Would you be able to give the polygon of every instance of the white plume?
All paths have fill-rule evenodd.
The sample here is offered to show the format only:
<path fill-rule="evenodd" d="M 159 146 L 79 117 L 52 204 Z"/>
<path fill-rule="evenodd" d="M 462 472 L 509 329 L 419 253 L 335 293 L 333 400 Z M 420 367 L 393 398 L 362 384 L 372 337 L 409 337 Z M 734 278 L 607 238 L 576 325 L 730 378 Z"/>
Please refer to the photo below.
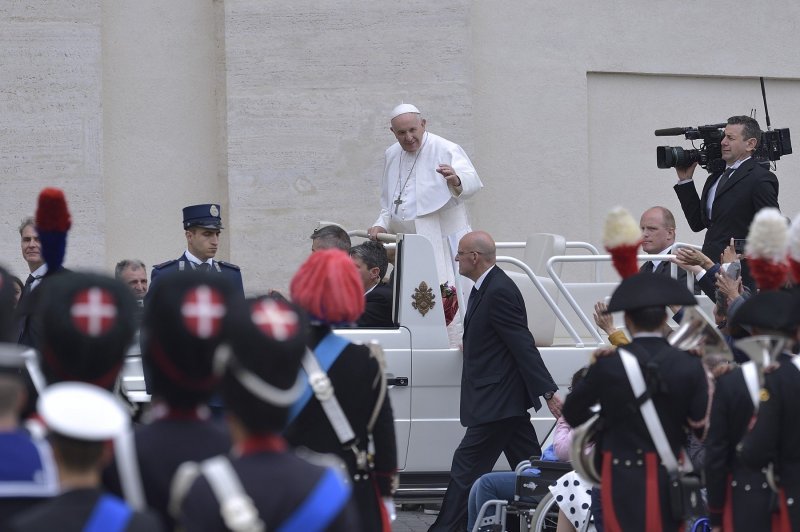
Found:
<path fill-rule="evenodd" d="M 745 254 L 752 258 L 761 258 L 779 264 L 785 260 L 788 240 L 788 224 L 786 219 L 777 208 L 763 208 L 755 216 L 750 226 L 745 250 Z"/>
<path fill-rule="evenodd" d="M 797 262 L 800 262 L 800 213 L 794 217 L 794 218 L 789 229 L 788 248 L 788 252 L 790 257 Z"/>
<path fill-rule="evenodd" d="M 606 218 L 603 239 L 603 243 L 607 249 L 612 249 L 622 245 L 637 245 L 641 238 L 641 230 L 635 220 L 625 208 L 621 207 L 614 207 L 608 214 Z"/>

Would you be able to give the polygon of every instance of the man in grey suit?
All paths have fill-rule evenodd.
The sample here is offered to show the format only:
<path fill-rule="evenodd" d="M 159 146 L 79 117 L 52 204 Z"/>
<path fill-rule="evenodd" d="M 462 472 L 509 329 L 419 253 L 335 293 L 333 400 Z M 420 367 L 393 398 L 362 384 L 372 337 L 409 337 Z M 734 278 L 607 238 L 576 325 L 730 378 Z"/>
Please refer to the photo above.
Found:
<path fill-rule="evenodd" d="M 538 440 L 530 421 L 529 408 L 540 409 L 542 396 L 555 418 L 560 417 L 561 401 L 555 394 L 558 388 L 542 360 L 528 326 L 524 301 L 516 284 L 496 264 L 496 250 L 494 241 L 488 233 L 478 231 L 467 234 L 460 240 L 456 260 L 459 264 L 459 273 L 476 283 L 468 301 L 464 324 L 460 416 L 461 423 L 468 429 L 454 454 L 450 473 L 451 477 L 439 515 L 429 531 L 463 531 L 466 526 L 468 492 L 473 482 L 491 470 L 502 452 L 512 469 L 522 460 L 541 452 Z"/>

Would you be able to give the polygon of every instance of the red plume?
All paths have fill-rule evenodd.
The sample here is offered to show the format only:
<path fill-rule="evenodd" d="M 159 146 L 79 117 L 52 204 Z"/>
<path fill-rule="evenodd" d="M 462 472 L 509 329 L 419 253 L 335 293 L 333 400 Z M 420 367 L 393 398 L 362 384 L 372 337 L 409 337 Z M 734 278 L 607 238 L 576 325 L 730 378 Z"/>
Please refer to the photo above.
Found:
<path fill-rule="evenodd" d="M 290 285 L 290 293 L 293 302 L 307 311 L 312 318 L 328 324 L 350 323 L 356 321 L 364 311 L 365 301 L 363 283 L 356 267 L 347 253 L 338 249 L 327 249 L 312 253 L 294 276 Z"/>
<path fill-rule="evenodd" d="M 40 192 L 36 213 L 36 227 L 38 232 L 47 231 L 67 232 L 71 226 L 71 219 L 63 191 L 56 188 L 45 188 Z"/>

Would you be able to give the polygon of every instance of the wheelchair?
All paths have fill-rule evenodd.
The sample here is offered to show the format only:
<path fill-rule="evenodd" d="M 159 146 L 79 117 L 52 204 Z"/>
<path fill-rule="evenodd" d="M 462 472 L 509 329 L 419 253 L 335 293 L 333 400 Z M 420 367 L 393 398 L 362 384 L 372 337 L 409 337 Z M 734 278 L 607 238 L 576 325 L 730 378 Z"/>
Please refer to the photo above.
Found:
<path fill-rule="evenodd" d="M 515 469 L 515 493 L 512 501 L 495 499 L 486 501 L 481 507 L 474 526 L 471 532 L 507 532 L 508 515 L 516 516 L 519 520 L 519 532 L 554 532 L 557 527 L 559 506 L 549 487 L 566 474 L 573 470 L 568 462 L 545 461 L 533 459 L 521 462 Z M 687 522 L 686 532 L 711 532 L 711 526 L 708 517 L 700 517 Z M 588 532 L 594 530 L 591 515 L 577 532 Z"/>
<path fill-rule="evenodd" d="M 557 502 L 548 488 L 564 475 L 572 470 L 570 463 L 538 460 L 526 460 L 517 465 L 515 472 L 516 477 L 514 499 L 510 501 L 496 499 L 487 501 L 481 507 L 472 532 L 506 532 L 509 514 L 519 519 L 519 532 L 552 532 L 556 530 L 559 510 Z M 578 532 L 591 531 L 590 518 Z"/>

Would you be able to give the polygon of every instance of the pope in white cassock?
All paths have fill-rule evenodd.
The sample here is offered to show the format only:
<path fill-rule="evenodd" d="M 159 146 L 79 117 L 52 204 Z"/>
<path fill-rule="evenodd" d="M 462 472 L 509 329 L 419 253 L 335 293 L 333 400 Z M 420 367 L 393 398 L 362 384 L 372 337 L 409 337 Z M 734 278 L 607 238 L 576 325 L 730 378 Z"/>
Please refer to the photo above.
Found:
<path fill-rule="evenodd" d="M 378 233 L 414 233 L 426 236 L 433 246 L 440 283 L 454 284 L 458 270 L 454 260 L 460 238 L 471 231 L 465 201 L 483 187 L 482 183 L 468 156 L 459 145 L 426 131 L 426 121 L 415 106 L 401 103 L 391 112 L 391 129 L 398 142 L 386 149 L 384 171 L 381 183 L 381 212 L 368 234 L 373 240 Z M 459 294 L 459 307 L 466 308 L 466 298 Z M 460 336 L 460 320 L 454 325 L 458 331 L 451 331 L 451 341 L 455 332 Z M 468 295 L 470 287 L 464 287 L 462 282 L 462 288 Z"/>

